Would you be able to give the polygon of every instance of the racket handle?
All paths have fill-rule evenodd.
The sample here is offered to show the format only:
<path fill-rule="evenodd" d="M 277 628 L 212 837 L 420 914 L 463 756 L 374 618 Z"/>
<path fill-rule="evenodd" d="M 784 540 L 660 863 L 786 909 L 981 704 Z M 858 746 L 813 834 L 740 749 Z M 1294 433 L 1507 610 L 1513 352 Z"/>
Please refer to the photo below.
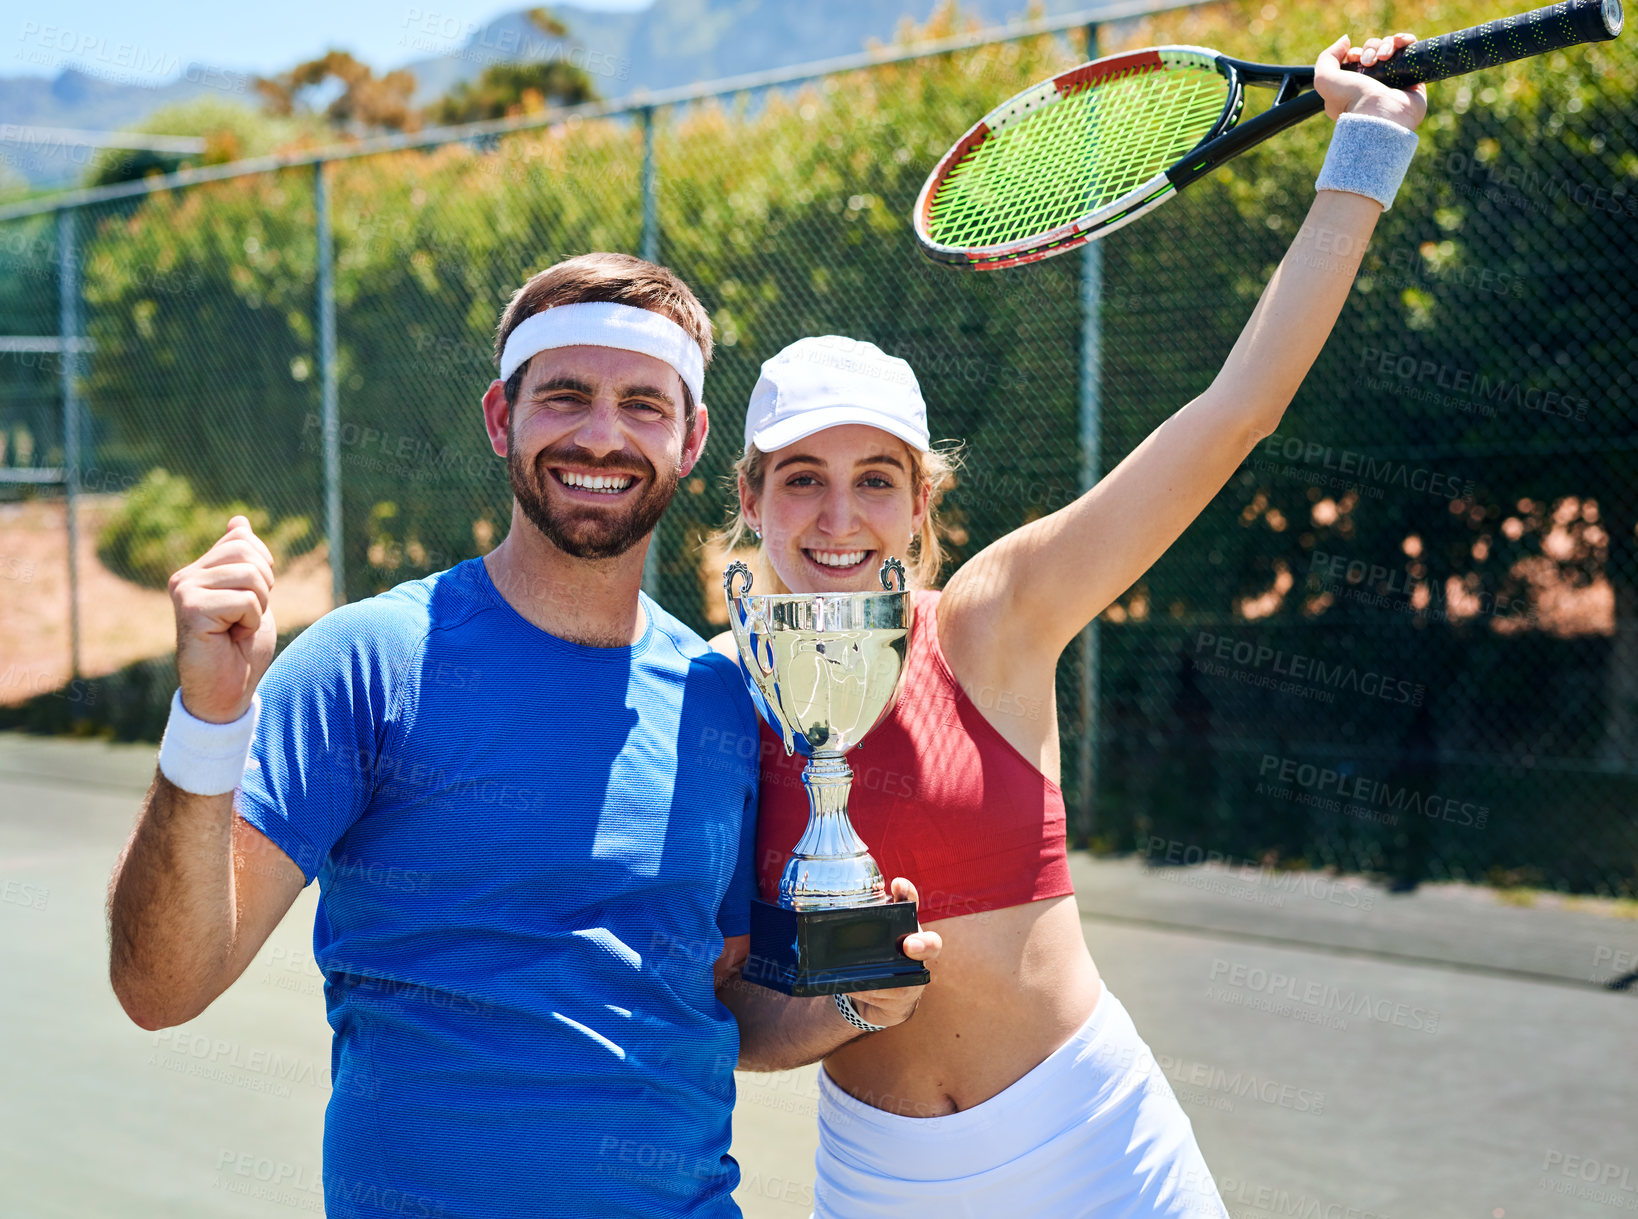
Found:
<path fill-rule="evenodd" d="M 1552 5 L 1412 44 L 1384 63 L 1364 69 L 1366 74 L 1392 87 L 1405 88 L 1421 82 L 1431 82 L 1589 42 L 1612 40 L 1622 31 L 1623 19 L 1621 0 L 1567 0 Z"/>

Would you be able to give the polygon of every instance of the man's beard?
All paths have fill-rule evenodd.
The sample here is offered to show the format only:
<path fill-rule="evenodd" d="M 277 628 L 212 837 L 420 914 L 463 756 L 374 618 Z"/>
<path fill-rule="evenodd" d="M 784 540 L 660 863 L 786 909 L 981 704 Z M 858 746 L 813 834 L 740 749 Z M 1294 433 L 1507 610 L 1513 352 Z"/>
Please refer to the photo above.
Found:
<path fill-rule="evenodd" d="M 674 496 L 680 480 L 680 470 L 674 467 L 661 477 L 652 464 L 634 454 L 623 458 L 597 458 L 575 447 L 544 450 L 536 454 L 531 467 L 519 456 L 509 422 L 507 464 L 509 480 L 517 503 L 531 523 L 558 549 L 579 559 L 605 559 L 619 556 L 650 534 Z M 549 503 L 547 480 L 556 481 L 549 468 L 553 465 L 639 475 L 645 488 L 622 516 L 578 505 L 554 512 Z"/>

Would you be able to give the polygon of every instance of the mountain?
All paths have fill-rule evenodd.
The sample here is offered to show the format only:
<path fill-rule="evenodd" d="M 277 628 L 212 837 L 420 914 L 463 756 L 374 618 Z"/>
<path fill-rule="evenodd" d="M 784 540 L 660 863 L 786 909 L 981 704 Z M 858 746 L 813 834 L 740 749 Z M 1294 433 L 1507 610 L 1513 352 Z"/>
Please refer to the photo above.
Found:
<path fill-rule="evenodd" d="M 104 131 L 132 126 L 157 109 L 227 88 L 226 96 L 241 96 L 246 105 L 256 104 L 246 75 L 191 66 L 177 81 L 154 85 L 128 84 L 67 67 L 54 78 L 34 76 L 0 77 L 0 136 L 13 135 L 4 129 L 14 126 Z M 79 180 L 95 152 L 82 146 L 8 138 L 0 139 L 0 179 L 16 176 L 37 187 L 68 186 Z"/>
<path fill-rule="evenodd" d="M 832 0 L 820 5 L 807 0 L 657 0 L 651 7 L 635 12 L 610 13 L 557 4 L 551 9 L 572 31 L 567 46 L 542 36 L 521 11 L 500 17 L 472 33 L 462 45 L 405 63 L 419 81 L 418 101 L 432 100 L 461 80 L 475 79 L 489 63 L 512 58 L 538 59 L 559 53 L 587 70 L 600 94 L 608 98 L 794 65 L 861 51 L 872 41 L 888 42 L 903 21 L 926 22 L 938 0 Z M 1028 0 L 963 0 L 961 12 L 989 26 L 1023 18 Z M 438 30 L 407 24 L 400 44 L 410 53 L 440 49 Z M 1038 6 L 1046 16 L 1090 7 L 1088 0 L 1046 0 Z"/>
<path fill-rule="evenodd" d="M 451 37 L 439 15 L 405 16 L 398 43 L 402 55 L 377 70 L 405 66 L 416 74 L 418 105 L 430 102 L 463 80 L 475 80 L 490 63 L 561 56 L 586 69 L 601 97 L 610 98 L 798 64 L 861 51 L 872 41 L 889 42 L 902 21 L 925 22 L 938 0 L 657 0 L 647 9 L 614 13 L 555 4 L 551 9 L 572 31 L 568 41 L 545 37 L 521 10 L 498 17 L 463 37 Z M 54 77 L 0 76 L 0 135 L 8 125 L 104 130 L 133 126 L 160 107 L 211 93 L 256 107 L 253 77 L 244 73 L 192 64 L 173 82 L 155 85 L 122 83 L 68 67 Z M 7 168 L 36 187 L 68 186 L 79 178 L 90 155 L 85 148 L 40 147 L 0 139 L 0 178 Z M 963 0 L 961 12 L 991 26 L 1022 17 L 1028 0 Z M 1048 15 L 1085 8 L 1089 0 L 1044 0 L 1039 9 Z"/>

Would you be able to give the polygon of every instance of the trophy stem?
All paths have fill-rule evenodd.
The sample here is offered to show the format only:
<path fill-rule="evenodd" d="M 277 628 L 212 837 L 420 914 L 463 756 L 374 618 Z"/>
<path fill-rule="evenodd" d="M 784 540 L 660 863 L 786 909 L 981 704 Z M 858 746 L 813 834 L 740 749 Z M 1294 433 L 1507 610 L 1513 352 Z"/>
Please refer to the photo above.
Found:
<path fill-rule="evenodd" d="M 888 900 L 883 875 L 847 817 L 847 800 L 853 776 L 853 771 L 842 754 L 814 753 L 801 774 L 809 800 L 810 818 L 783 871 L 780 884 L 780 905 L 793 909 L 842 908 L 883 904 Z"/>

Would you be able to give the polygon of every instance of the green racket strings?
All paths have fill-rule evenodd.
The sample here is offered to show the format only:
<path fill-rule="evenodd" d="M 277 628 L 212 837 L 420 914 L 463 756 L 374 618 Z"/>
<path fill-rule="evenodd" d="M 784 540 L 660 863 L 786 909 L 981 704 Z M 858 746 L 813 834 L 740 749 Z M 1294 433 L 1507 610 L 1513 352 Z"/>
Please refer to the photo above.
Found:
<path fill-rule="evenodd" d="M 1000 245 L 1051 231 L 1097 210 L 1168 168 L 1206 137 L 1222 112 L 1229 82 L 1210 65 L 1139 66 L 1080 88 L 978 143 L 949 171 L 929 202 L 928 237 L 944 246 L 969 249 Z"/>

